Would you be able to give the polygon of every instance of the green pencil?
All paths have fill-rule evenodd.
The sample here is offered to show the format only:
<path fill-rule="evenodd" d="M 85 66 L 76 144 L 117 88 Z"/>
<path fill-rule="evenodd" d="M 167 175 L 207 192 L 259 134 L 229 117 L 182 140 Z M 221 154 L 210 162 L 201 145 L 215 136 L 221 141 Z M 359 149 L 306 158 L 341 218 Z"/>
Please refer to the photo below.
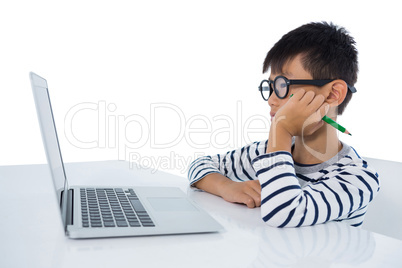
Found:
<path fill-rule="evenodd" d="M 330 118 L 326 116 L 325 115 L 322 119 L 322 120 L 335 128 L 341 132 L 349 135 L 352 136 L 352 134 L 342 126 L 335 121 Z"/>
<path fill-rule="evenodd" d="M 322 119 L 323 121 L 332 126 L 341 132 L 349 135 L 352 136 L 352 134 L 342 126 L 335 121 L 330 118 L 326 116 L 325 115 Z M 290 98 L 294 95 L 292 94 L 288 97 Z"/>

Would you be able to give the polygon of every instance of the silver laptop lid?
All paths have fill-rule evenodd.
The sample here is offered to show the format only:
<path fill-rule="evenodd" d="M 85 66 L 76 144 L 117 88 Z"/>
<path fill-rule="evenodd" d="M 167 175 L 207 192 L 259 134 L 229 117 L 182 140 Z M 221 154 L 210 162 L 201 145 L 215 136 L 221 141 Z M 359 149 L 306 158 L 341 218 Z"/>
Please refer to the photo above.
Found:
<path fill-rule="evenodd" d="M 55 190 L 61 211 L 62 220 L 65 230 L 67 225 L 68 184 L 66 176 L 58 139 L 57 133 L 52 110 L 48 89 L 47 82 L 45 79 L 32 72 L 31 71 L 30 77 L 36 108 L 42 136 L 43 143 L 45 148 L 48 163 L 54 184 Z"/>

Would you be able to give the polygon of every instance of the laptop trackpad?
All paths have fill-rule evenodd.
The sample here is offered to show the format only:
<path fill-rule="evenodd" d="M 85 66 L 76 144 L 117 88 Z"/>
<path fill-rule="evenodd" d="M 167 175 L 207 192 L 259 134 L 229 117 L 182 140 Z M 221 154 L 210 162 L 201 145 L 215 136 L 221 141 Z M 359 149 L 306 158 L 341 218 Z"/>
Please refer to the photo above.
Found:
<path fill-rule="evenodd" d="M 190 202 L 183 198 L 171 198 L 149 197 L 151 198 L 147 198 L 147 199 L 155 211 L 197 211 L 197 210 Z"/>

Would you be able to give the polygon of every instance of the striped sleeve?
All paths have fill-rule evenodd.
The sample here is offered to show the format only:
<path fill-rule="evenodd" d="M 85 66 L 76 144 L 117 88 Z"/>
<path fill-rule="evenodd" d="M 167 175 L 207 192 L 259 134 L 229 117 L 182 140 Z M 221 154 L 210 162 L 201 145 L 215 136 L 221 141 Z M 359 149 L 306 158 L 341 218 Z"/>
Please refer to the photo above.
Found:
<path fill-rule="evenodd" d="M 273 152 L 275 153 L 266 154 L 259 156 L 252 160 L 252 164 L 261 183 L 261 210 L 262 218 L 268 225 L 278 227 L 297 227 L 317 224 L 335 220 L 337 221 L 346 220 L 352 225 L 358 226 L 362 220 L 360 216 L 364 215 L 367 206 L 377 193 L 379 189 L 378 173 L 372 172 L 366 167 L 353 164 L 349 165 L 338 166 L 319 180 L 302 187 L 296 177 L 293 159 L 291 154 L 287 152 Z"/>
<path fill-rule="evenodd" d="M 202 179 L 207 175 L 213 173 L 219 173 L 234 181 L 245 181 L 257 179 L 251 164 L 251 160 L 260 155 L 265 154 L 267 143 L 267 139 L 266 141 L 256 142 L 245 146 L 237 150 L 229 151 L 225 154 L 219 154 L 211 156 L 206 156 L 198 158 L 190 164 L 188 172 L 188 177 L 191 187 L 195 183 Z"/>

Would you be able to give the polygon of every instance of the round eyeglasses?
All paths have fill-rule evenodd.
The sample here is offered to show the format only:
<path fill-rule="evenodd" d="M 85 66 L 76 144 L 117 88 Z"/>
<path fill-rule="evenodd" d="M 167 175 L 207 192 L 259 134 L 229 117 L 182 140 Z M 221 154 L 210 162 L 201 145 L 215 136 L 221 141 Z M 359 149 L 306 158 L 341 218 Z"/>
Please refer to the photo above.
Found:
<path fill-rule="evenodd" d="M 288 95 L 289 91 L 289 85 L 308 85 L 323 86 L 335 80 L 336 79 L 327 79 L 313 80 L 309 79 L 297 80 L 290 80 L 283 76 L 278 76 L 273 80 L 263 80 L 259 86 L 259 90 L 263 99 L 264 99 L 266 102 L 274 91 L 278 98 L 283 99 Z M 356 88 L 352 86 L 347 85 L 349 90 L 353 93 L 356 93 Z"/>

